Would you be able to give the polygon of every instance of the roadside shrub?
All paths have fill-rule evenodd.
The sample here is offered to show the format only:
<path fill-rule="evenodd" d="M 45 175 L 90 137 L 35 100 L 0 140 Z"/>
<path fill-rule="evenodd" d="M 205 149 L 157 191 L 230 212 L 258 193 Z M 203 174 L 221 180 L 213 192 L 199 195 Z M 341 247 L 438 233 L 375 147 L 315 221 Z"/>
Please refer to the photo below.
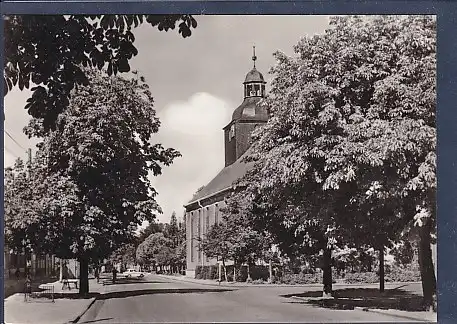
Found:
<path fill-rule="evenodd" d="M 398 267 L 394 267 L 387 275 L 386 273 L 385 280 L 387 282 L 414 282 L 421 281 L 421 275 L 419 270 L 417 269 L 412 269 L 414 270 Z"/>
<path fill-rule="evenodd" d="M 250 266 L 251 277 L 253 281 L 260 279 L 267 281 L 269 277 L 269 268 L 268 266 L 258 265 L 254 265 Z"/>
<path fill-rule="evenodd" d="M 196 266 L 195 273 L 195 279 L 202 279 L 201 273 L 202 271 L 202 266 Z"/>
<path fill-rule="evenodd" d="M 379 282 L 379 277 L 377 273 L 375 272 L 360 272 L 358 273 L 346 273 L 344 280 L 344 282 L 349 284 L 360 283 L 375 283 Z"/>
<path fill-rule="evenodd" d="M 308 274 L 301 273 L 297 274 L 289 273 L 285 273 L 282 277 L 278 278 L 277 279 L 278 283 L 294 285 L 295 284 L 312 284 L 321 283 L 322 281 L 322 274 L 320 273 Z"/>
<path fill-rule="evenodd" d="M 211 280 L 219 278 L 218 277 L 218 267 L 217 265 L 214 265 L 210 266 L 209 278 L 207 279 L 211 279 Z"/>
<path fill-rule="evenodd" d="M 237 266 L 236 271 L 236 281 L 239 282 L 245 282 L 247 279 L 247 267 L 245 266 Z M 230 266 L 226 266 L 227 272 L 228 281 L 233 281 L 233 277 L 234 265 L 228 265 Z"/>
<path fill-rule="evenodd" d="M 213 265 L 209 266 L 197 266 L 195 270 L 195 279 L 217 279 L 218 277 L 218 269 L 217 265 Z"/>
<path fill-rule="evenodd" d="M 252 283 L 253 284 L 265 284 L 265 281 L 262 279 L 255 279 L 257 280 L 253 280 Z"/>

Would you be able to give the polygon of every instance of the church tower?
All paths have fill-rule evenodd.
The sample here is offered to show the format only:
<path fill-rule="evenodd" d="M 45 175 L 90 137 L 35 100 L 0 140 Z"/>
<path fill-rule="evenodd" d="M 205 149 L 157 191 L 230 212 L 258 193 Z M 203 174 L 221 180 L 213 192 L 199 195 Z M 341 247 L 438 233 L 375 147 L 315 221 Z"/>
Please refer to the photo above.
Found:
<path fill-rule="evenodd" d="M 268 122 L 268 114 L 265 108 L 257 105 L 260 100 L 265 97 L 265 84 L 264 77 L 256 68 L 255 63 L 257 59 L 255 52 L 255 47 L 253 47 L 253 69 L 247 74 L 244 83 L 244 99 L 240 106 L 233 111 L 232 120 L 228 125 L 224 127 L 225 149 L 225 166 L 229 166 L 241 157 L 249 147 L 251 143 L 251 133 L 257 125 Z"/>

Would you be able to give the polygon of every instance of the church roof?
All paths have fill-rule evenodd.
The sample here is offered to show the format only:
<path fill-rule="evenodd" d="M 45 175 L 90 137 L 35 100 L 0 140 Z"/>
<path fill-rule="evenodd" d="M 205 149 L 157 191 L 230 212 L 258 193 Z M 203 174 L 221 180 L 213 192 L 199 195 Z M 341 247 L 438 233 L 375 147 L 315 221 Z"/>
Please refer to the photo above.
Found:
<path fill-rule="evenodd" d="M 248 149 L 239 159 L 232 164 L 223 168 L 207 185 L 194 195 L 194 197 L 186 204 L 189 205 L 203 198 L 207 197 L 224 190 L 230 188 L 235 181 L 240 178 L 244 176 L 248 170 L 249 170 L 254 166 L 254 162 L 250 162 L 246 163 L 242 161 L 251 149 Z"/>
<path fill-rule="evenodd" d="M 246 76 L 244 83 L 256 82 L 260 82 L 265 83 L 263 75 L 254 67 Z"/>
<path fill-rule="evenodd" d="M 263 98 L 257 97 L 247 97 L 238 108 L 235 109 L 232 115 L 232 121 L 237 120 L 243 120 L 264 121 L 268 121 L 268 114 L 265 108 L 256 104 Z M 255 114 L 248 113 L 246 108 L 250 108 L 254 109 Z"/>

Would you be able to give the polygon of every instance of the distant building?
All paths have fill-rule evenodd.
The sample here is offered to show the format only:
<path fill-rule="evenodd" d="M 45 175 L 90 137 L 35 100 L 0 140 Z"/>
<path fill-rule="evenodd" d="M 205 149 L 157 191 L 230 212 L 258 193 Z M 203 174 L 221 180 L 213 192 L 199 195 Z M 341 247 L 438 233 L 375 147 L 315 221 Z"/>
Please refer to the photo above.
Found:
<path fill-rule="evenodd" d="M 225 206 L 225 199 L 233 189 L 233 182 L 240 178 L 252 167 L 252 163 L 245 163 L 241 161 L 251 143 L 251 134 L 256 126 L 266 123 L 268 119 L 268 114 L 265 108 L 256 105 L 265 95 L 265 87 L 266 83 L 263 76 L 255 67 L 256 56 L 254 51 L 254 68 L 247 74 L 243 84 L 244 90 L 244 99 L 240 106 L 234 110 L 230 123 L 223 128 L 225 143 L 225 167 L 184 206 L 186 211 L 186 234 L 187 240 L 186 275 L 194 277 L 196 265 L 208 265 L 215 264 L 216 260 L 207 258 L 198 248 L 198 237 L 202 237 L 212 225 L 219 222 L 221 218 L 219 210 Z"/>
<path fill-rule="evenodd" d="M 29 255 L 28 262 L 24 253 L 15 253 L 11 251 L 5 245 L 4 254 L 4 278 L 7 279 L 12 278 L 16 278 L 16 272 L 18 269 L 20 277 L 24 277 L 26 272 L 27 267 L 33 277 L 44 277 L 48 276 L 55 275 L 56 269 L 56 264 L 55 257 L 50 255 L 37 255 L 33 253 Z"/>

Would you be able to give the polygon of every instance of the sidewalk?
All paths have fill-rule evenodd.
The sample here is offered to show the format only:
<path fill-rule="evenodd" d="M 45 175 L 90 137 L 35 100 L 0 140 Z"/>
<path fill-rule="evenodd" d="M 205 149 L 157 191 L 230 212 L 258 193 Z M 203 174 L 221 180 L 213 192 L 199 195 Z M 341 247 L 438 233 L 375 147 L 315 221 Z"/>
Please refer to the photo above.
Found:
<path fill-rule="evenodd" d="M 4 283 L 4 288 L 5 298 L 6 298 L 19 292 L 23 291 L 25 282 L 25 278 L 20 277 L 22 278 L 17 279 L 15 278 L 5 278 Z M 33 289 L 35 289 L 41 284 L 52 281 L 52 277 L 48 276 L 42 276 L 34 278 L 33 277 L 32 284 Z"/>
<path fill-rule="evenodd" d="M 267 284 L 269 283 L 261 284 L 248 284 L 244 282 L 222 282 L 219 284 L 217 280 L 203 279 L 196 279 L 189 277 L 184 276 L 166 275 L 157 275 L 157 276 L 178 281 L 207 285 L 225 287 L 287 287 L 322 287 L 322 283 L 316 284 Z M 361 287 L 374 288 L 379 287 L 379 283 L 372 283 L 366 284 L 356 283 L 352 284 L 340 283 L 334 283 L 332 287 Z M 385 285 L 386 288 L 394 288 L 400 286 L 414 284 L 418 284 L 418 282 L 386 282 Z"/>
<path fill-rule="evenodd" d="M 365 311 L 375 313 L 392 316 L 411 320 L 415 321 L 432 322 L 437 322 L 437 313 L 432 312 L 420 311 L 414 312 L 397 310 L 393 309 L 384 310 L 382 309 L 362 309 L 357 307 L 354 309 L 359 309 Z"/>
<path fill-rule="evenodd" d="M 103 292 L 104 288 L 101 284 L 97 284 L 95 280 L 89 279 L 90 296 L 83 298 L 77 296 L 78 290 L 74 289 L 70 290 L 66 289 L 62 291 L 62 284 L 58 281 L 48 284 L 53 284 L 55 290 L 56 298 L 54 302 L 48 299 L 37 298 L 24 303 L 24 295 L 21 293 L 15 294 L 5 299 L 4 310 L 5 323 L 12 324 L 40 323 L 47 324 L 60 324 L 73 322 L 81 316 L 91 305 L 95 300 L 94 294 Z M 67 299 L 64 295 L 68 295 Z"/>

